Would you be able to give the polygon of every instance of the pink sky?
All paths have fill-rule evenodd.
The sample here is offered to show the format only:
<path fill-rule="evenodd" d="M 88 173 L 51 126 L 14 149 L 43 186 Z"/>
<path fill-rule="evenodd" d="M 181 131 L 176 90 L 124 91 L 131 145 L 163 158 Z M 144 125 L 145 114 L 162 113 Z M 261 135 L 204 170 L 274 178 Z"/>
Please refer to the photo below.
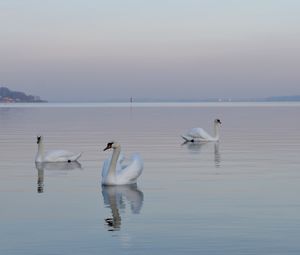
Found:
<path fill-rule="evenodd" d="M 273 95 L 287 95 L 300 94 L 300 76 L 299 72 L 300 60 L 300 2 L 291 0 L 255 1 L 208 1 L 184 0 L 140 1 L 136 0 L 90 1 L 36 1 L 2 0 L 0 6 L 0 85 L 38 95 L 51 101 L 93 101 L 128 98 L 183 99 L 222 97 L 263 97 Z"/>

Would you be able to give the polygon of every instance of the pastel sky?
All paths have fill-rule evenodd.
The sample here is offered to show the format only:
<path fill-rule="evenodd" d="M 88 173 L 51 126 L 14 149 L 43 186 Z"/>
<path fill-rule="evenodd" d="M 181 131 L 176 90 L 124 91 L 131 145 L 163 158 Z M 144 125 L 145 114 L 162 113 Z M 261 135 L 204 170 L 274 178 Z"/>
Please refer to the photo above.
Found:
<path fill-rule="evenodd" d="M 142 98 L 163 99 L 191 99 L 225 97 L 235 97 L 242 98 L 300 94 L 300 0 L 294 0 L 115 0 L 0 0 L 0 85 L 38 95 L 50 101 L 98 101 L 114 99 Z"/>

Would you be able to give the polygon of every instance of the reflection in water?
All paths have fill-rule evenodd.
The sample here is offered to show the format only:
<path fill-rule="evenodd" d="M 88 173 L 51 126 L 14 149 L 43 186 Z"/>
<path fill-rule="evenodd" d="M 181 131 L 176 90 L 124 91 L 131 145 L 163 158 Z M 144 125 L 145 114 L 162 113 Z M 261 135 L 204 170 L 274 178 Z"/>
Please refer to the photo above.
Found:
<path fill-rule="evenodd" d="M 44 191 L 44 169 L 42 167 L 38 167 L 36 162 L 36 167 L 38 171 L 37 187 L 37 192 L 39 193 L 43 193 Z"/>
<path fill-rule="evenodd" d="M 142 191 L 138 189 L 136 183 L 131 185 L 113 186 L 102 186 L 102 194 L 105 206 L 111 209 L 112 214 L 112 218 L 106 218 L 105 221 L 108 227 L 109 227 L 108 231 L 113 231 L 120 230 L 121 224 L 121 212 L 125 209 L 126 205 L 125 198 L 129 202 L 131 209 L 131 214 L 139 214 L 141 210 L 143 204 L 144 196 Z"/>
<path fill-rule="evenodd" d="M 37 187 L 37 192 L 39 193 L 43 193 L 44 191 L 44 170 L 49 170 L 53 171 L 57 170 L 60 171 L 69 170 L 80 169 L 82 168 L 80 163 L 76 161 L 72 162 L 50 162 L 52 163 L 43 162 L 45 163 L 35 162 L 36 168 L 38 170 Z"/>
<path fill-rule="evenodd" d="M 182 143 L 182 146 L 186 146 L 191 153 L 194 154 L 198 154 L 207 143 L 208 142 L 191 142 L 185 141 L 187 142 Z"/>
<path fill-rule="evenodd" d="M 216 167 L 220 167 L 221 160 L 221 156 L 219 146 L 220 148 L 219 143 L 220 142 L 216 142 L 214 145 L 214 157 L 215 165 Z"/>
<path fill-rule="evenodd" d="M 219 142 L 213 142 L 215 143 L 209 142 L 185 142 L 181 145 L 184 146 L 186 146 L 191 153 L 192 154 L 199 154 L 202 150 L 203 148 L 208 146 L 212 144 L 214 144 L 214 158 L 215 166 L 216 168 L 220 167 L 221 161 L 220 146 Z"/>

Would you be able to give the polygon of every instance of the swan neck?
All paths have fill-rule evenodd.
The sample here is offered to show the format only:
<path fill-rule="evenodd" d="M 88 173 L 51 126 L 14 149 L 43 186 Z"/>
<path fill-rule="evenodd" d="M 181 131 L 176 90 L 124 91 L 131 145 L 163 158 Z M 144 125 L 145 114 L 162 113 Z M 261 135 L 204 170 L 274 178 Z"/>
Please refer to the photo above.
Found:
<path fill-rule="evenodd" d="M 217 141 L 219 138 L 219 126 L 216 122 L 214 125 L 214 137 Z"/>
<path fill-rule="evenodd" d="M 40 141 L 40 143 L 38 145 L 38 150 L 36 158 L 37 163 L 38 162 L 42 162 L 44 158 L 44 145 L 42 141 Z"/>
<path fill-rule="evenodd" d="M 114 148 L 111 160 L 109 169 L 108 174 L 109 177 L 113 177 L 113 179 L 116 175 L 116 169 L 117 161 L 119 157 L 121 149 L 119 146 L 118 148 Z"/>

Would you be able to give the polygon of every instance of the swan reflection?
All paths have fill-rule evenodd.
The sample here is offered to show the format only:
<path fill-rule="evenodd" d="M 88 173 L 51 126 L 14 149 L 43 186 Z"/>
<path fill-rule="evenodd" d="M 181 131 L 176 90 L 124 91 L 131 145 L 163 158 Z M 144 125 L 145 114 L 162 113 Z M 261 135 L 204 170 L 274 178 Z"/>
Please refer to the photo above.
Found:
<path fill-rule="evenodd" d="M 213 142 L 215 143 L 207 142 L 185 142 L 181 145 L 184 146 L 188 149 L 191 154 L 199 154 L 205 148 L 213 144 L 214 146 L 214 157 L 215 167 L 220 167 L 221 163 L 220 144 L 219 142 Z"/>
<path fill-rule="evenodd" d="M 182 146 L 186 146 L 184 147 L 188 148 L 189 152 L 191 152 L 193 154 L 197 154 L 202 151 L 203 147 L 204 147 L 209 143 L 207 142 L 189 142 L 187 141 L 183 143 L 182 142 Z"/>
<path fill-rule="evenodd" d="M 215 165 L 216 167 L 220 167 L 221 162 L 221 158 L 220 149 L 219 142 L 218 142 L 214 144 L 214 157 Z"/>
<path fill-rule="evenodd" d="M 46 162 L 42 163 L 36 162 L 35 165 L 38 172 L 37 183 L 37 192 L 39 193 L 43 193 L 44 191 L 44 172 L 45 170 L 56 171 L 67 171 L 77 169 L 82 169 L 81 165 L 79 162 L 75 161 L 73 162 L 55 162 L 50 163 Z"/>
<path fill-rule="evenodd" d="M 144 196 L 142 191 L 138 189 L 136 183 L 131 185 L 111 186 L 102 186 L 102 194 L 105 206 L 111 209 L 112 217 L 104 219 L 108 227 L 108 231 L 113 231 L 120 230 L 121 226 L 121 214 L 125 212 L 126 204 L 127 202 L 130 206 L 131 212 L 133 214 L 139 214 L 143 205 Z"/>

